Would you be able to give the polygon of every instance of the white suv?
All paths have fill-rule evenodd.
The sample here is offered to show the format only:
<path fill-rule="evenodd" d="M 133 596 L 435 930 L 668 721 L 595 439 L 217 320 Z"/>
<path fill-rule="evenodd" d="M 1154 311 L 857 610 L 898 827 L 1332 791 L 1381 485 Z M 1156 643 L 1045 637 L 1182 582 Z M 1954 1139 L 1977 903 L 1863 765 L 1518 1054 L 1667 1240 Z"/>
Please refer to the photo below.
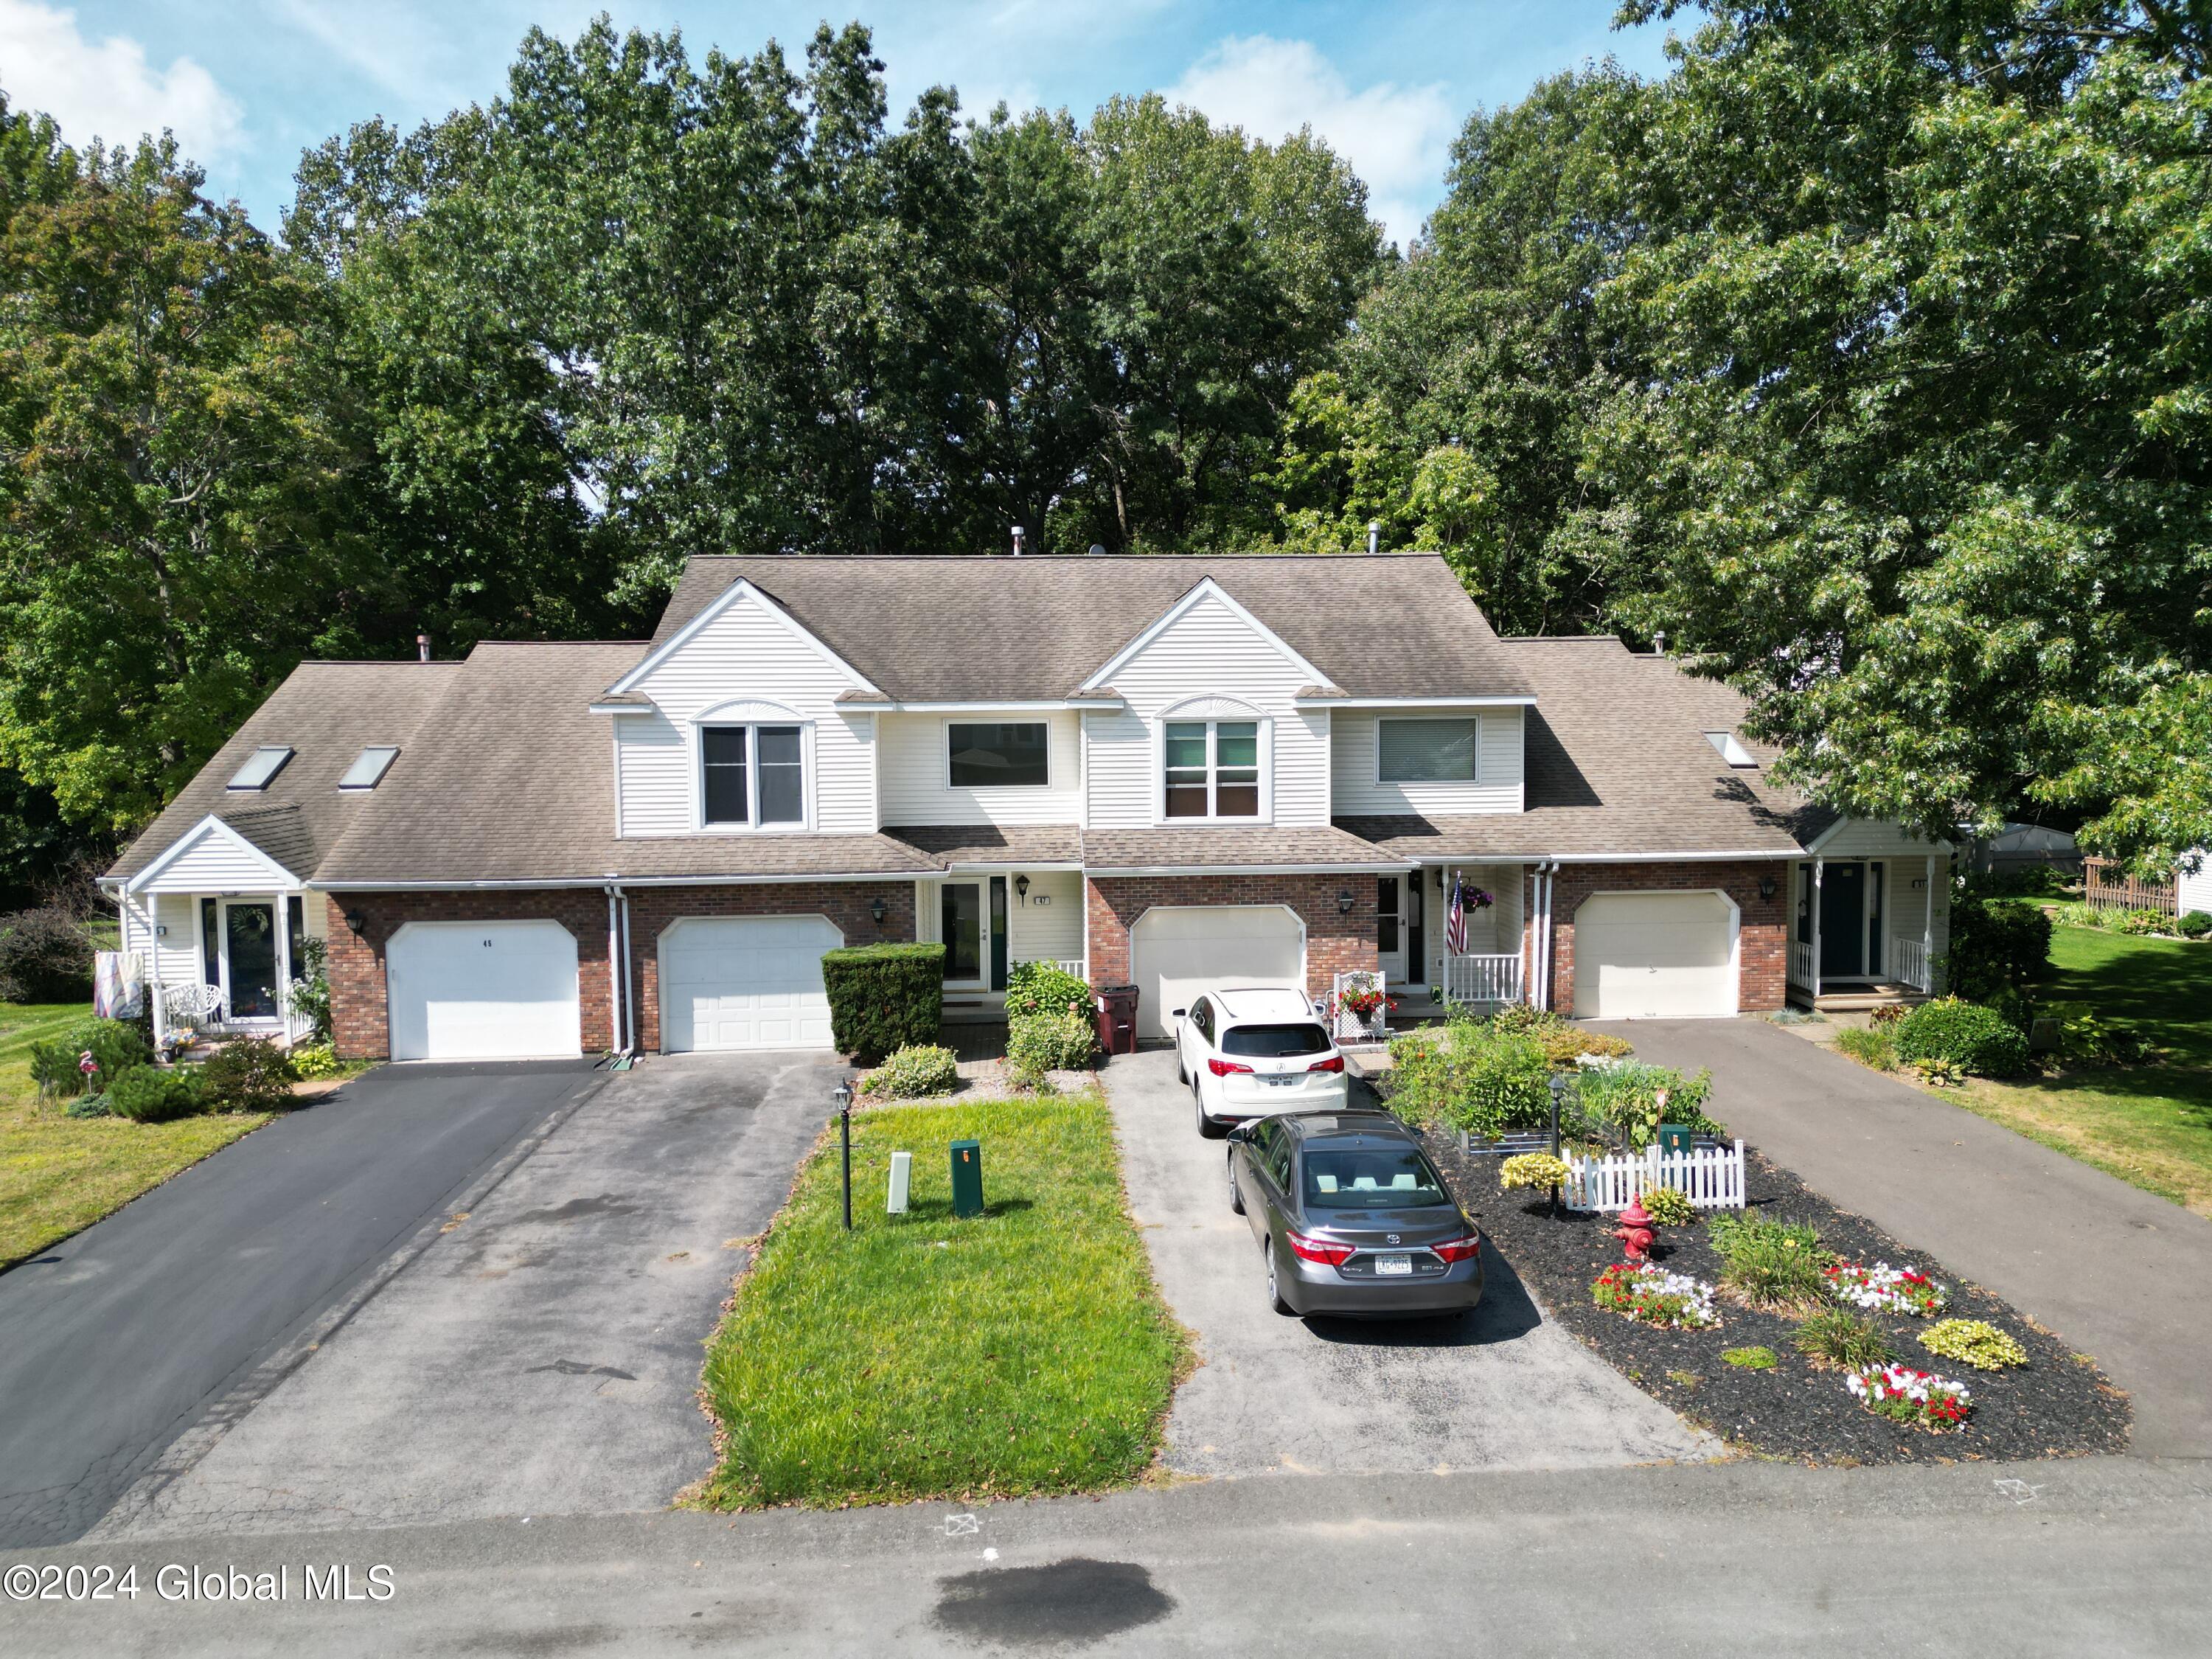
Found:
<path fill-rule="evenodd" d="M 1187 1009 L 1175 1010 L 1178 1079 L 1191 1087 L 1201 1134 L 1218 1138 L 1235 1122 L 1291 1111 L 1342 1109 L 1347 1102 L 1344 1057 L 1304 993 L 1276 987 L 1218 989 L 1196 997 Z"/>

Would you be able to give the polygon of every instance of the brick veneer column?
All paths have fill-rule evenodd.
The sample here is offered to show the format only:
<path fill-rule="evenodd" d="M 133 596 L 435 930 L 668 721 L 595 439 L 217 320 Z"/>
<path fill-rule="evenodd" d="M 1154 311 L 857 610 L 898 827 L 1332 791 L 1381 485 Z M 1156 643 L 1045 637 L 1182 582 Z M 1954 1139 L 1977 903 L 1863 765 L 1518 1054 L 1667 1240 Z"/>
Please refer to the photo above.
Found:
<path fill-rule="evenodd" d="M 1585 901 L 1598 892 L 1723 890 L 1739 907 L 1739 1012 L 1762 1012 L 1784 1006 L 1790 865 L 1779 860 L 1705 863 L 1564 865 L 1557 872 L 1552 897 L 1553 945 L 1550 1006 L 1571 1013 L 1574 1006 L 1575 919 Z M 1762 900 L 1758 889 L 1762 878 L 1775 883 L 1774 896 Z M 1536 927 L 1532 917 L 1528 928 L 1532 940 Z"/>
<path fill-rule="evenodd" d="M 1161 907 L 1286 905 L 1304 919 L 1307 939 L 1307 991 L 1318 1001 L 1331 991 L 1335 973 L 1378 969 L 1376 880 L 1373 872 L 1340 875 L 1182 875 L 1162 877 L 1085 877 L 1085 898 L 1089 926 L 1089 971 L 1094 987 L 1129 981 L 1131 928 L 1147 910 Z M 1352 892 L 1354 902 L 1349 914 L 1340 910 L 1339 895 Z"/>

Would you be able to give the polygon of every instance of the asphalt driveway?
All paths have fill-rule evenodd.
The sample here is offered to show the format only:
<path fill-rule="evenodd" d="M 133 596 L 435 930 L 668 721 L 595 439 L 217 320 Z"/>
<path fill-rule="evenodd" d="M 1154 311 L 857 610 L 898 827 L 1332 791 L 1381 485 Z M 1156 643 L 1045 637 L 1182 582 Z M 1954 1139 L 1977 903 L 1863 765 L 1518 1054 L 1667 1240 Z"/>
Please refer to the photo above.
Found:
<path fill-rule="evenodd" d="M 710 1431 L 696 1402 L 703 1349 L 752 1236 L 767 1227 L 829 1113 L 838 1069 L 829 1055 L 765 1054 L 668 1056 L 612 1076 L 490 1188 L 438 1224 L 425 1244 L 250 1411 L 179 1441 L 169 1457 L 118 1504 L 94 1536 L 130 1538 L 656 1510 L 710 1468 Z"/>
<path fill-rule="evenodd" d="M 600 1084 L 582 1061 L 534 1065 L 382 1068 L 257 1132 L 0 1278 L 0 1546 L 60 1543 L 81 1535 L 211 1404 L 233 1392 L 270 1349 L 349 1292 L 482 1168 Z"/>
<path fill-rule="evenodd" d="M 1716 1084 L 1711 1114 L 1840 1206 L 1865 1217 L 2009 1301 L 2093 1356 L 2135 1401 L 2134 1451 L 2147 1455 L 2212 1457 L 2212 1222 L 1921 1091 L 1875 1073 L 1759 1018 L 1714 1021 L 1618 1023 L 1597 1027 L 1627 1037 L 1644 1060 L 1686 1069 L 1710 1066 Z"/>
<path fill-rule="evenodd" d="M 1494 1249 L 1488 1259 L 1486 1298 L 1472 1316 L 1389 1323 L 1284 1318 L 1265 1300 L 1263 1266 L 1245 1221 L 1228 1208 L 1222 1143 L 1199 1137 L 1188 1090 L 1176 1082 L 1171 1051 L 1115 1058 L 1104 1076 L 1120 1137 L 1130 1200 L 1170 1307 L 1196 1334 L 1201 1365 L 1178 1390 L 1168 1426 L 1168 1464 L 1180 1473 L 1227 1476 L 1274 1473 L 1342 1474 L 1591 1467 L 1717 1456 L 1719 1443 L 1692 1429 L 1547 1321 Z"/>

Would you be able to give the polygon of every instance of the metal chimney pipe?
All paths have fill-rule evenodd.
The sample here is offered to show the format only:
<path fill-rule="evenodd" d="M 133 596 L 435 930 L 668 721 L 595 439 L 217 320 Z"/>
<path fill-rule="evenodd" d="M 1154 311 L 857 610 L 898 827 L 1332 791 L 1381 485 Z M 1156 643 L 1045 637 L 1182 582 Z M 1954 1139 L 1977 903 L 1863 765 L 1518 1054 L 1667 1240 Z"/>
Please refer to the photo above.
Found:
<path fill-rule="evenodd" d="M 1367 553 L 1371 556 L 1379 551 L 1379 532 L 1381 526 L 1379 521 L 1370 521 L 1368 526 Z"/>
<path fill-rule="evenodd" d="M 1025 534 L 1024 526 L 1017 525 L 1012 527 L 1012 550 L 1013 556 L 1018 557 L 1023 556 Z"/>
<path fill-rule="evenodd" d="M 426 634 L 418 634 L 416 640 L 419 661 L 425 664 L 431 662 L 430 637 Z"/>
<path fill-rule="evenodd" d="M 1665 641 L 1666 637 L 1664 630 L 1654 632 L 1654 640 L 1655 654 L 1662 658 L 1666 655 Z"/>

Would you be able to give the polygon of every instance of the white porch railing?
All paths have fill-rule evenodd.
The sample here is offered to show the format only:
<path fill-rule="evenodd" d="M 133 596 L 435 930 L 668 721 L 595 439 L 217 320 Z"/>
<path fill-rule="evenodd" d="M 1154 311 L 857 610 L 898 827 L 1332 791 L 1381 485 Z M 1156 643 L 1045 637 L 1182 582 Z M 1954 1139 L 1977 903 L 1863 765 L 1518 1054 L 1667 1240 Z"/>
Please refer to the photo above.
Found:
<path fill-rule="evenodd" d="M 1471 955 L 1444 957 L 1443 994 L 1446 1000 L 1470 1004 L 1513 1004 L 1522 1000 L 1522 958 L 1517 955 Z"/>
<path fill-rule="evenodd" d="M 1792 940 L 1790 945 L 1788 982 L 1810 989 L 1814 982 L 1814 968 L 1813 948 L 1809 941 Z"/>
<path fill-rule="evenodd" d="M 1922 938 L 1897 935 L 1892 939 L 1892 957 L 1897 977 L 1923 994 L 1933 991 L 1926 942 Z"/>
<path fill-rule="evenodd" d="M 1048 962 L 1058 970 L 1079 978 L 1087 978 L 1085 959 L 1025 959 Z"/>

